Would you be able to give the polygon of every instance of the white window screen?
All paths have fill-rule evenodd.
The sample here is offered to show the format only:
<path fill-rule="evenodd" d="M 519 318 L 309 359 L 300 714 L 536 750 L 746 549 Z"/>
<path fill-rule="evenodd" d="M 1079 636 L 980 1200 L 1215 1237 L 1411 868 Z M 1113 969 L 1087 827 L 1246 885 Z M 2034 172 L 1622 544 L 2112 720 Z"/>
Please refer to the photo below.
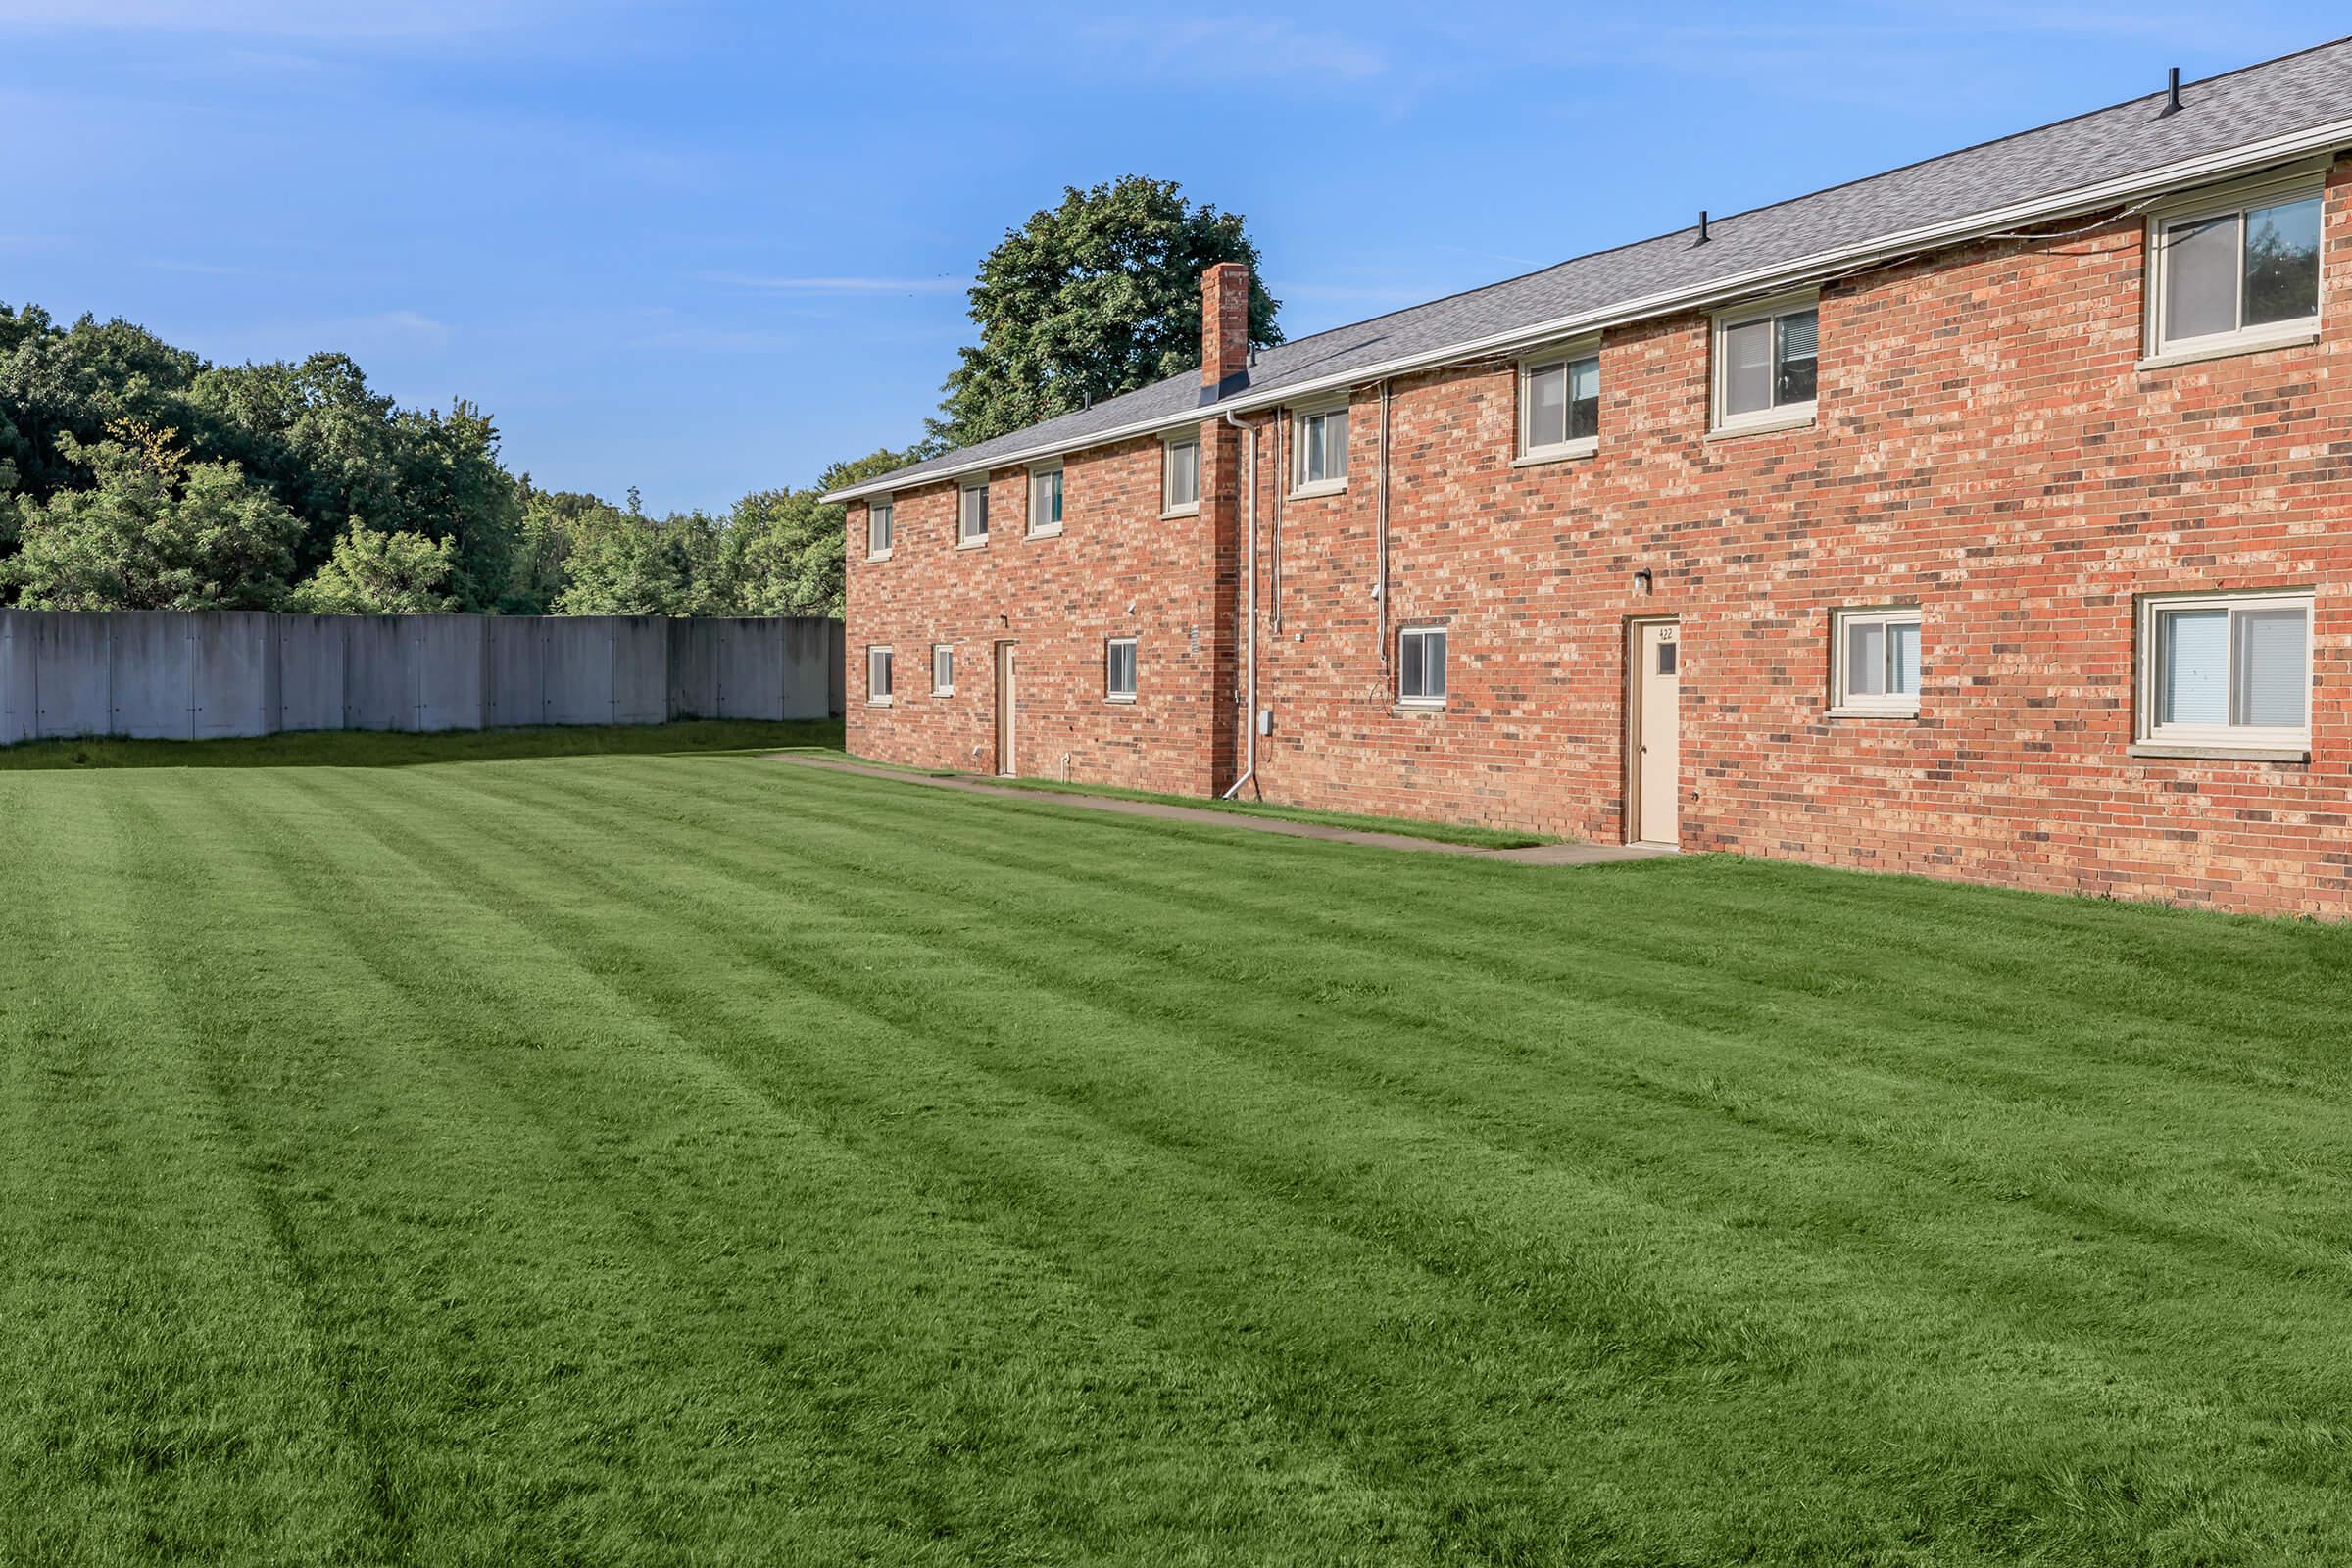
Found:
<path fill-rule="evenodd" d="M 2232 685 L 2237 723 L 2257 727 L 2301 728 L 2305 722 L 2309 688 L 2307 619 L 2301 609 L 2246 610 L 2235 614 L 2235 654 Z"/>
<path fill-rule="evenodd" d="M 2160 711 L 2163 724 L 2225 726 L 2229 720 L 2228 682 L 2229 612 L 2225 610 L 2168 612 L 2160 615 Z"/>
<path fill-rule="evenodd" d="M 1406 702 L 1442 702 L 1446 696 L 1446 633 L 1440 628 L 1407 628 L 1399 633 L 1399 697 Z"/>
<path fill-rule="evenodd" d="M 1528 400 L 1529 417 L 1526 445 L 1531 451 L 1562 444 L 1568 439 L 1568 372 L 1566 365 L 1551 365 L 1533 368 L 1528 372 L 1526 396 Z"/>
<path fill-rule="evenodd" d="M 963 539 L 986 538 L 988 531 L 988 488 L 984 485 L 964 488 L 961 492 L 960 532 Z"/>
<path fill-rule="evenodd" d="M 1724 331 L 1723 412 L 1728 416 L 1755 413 L 1772 407 L 1772 365 L 1773 323 L 1768 319 L 1743 323 Z"/>
<path fill-rule="evenodd" d="M 2165 300 L 2168 336 L 2191 338 L 2235 330 L 2237 321 L 2239 217 L 2230 215 L 2172 226 L 2167 232 Z"/>
<path fill-rule="evenodd" d="M 1198 499 L 1199 447 L 1197 441 L 1170 443 L 1166 450 L 1166 491 L 1163 511 L 1196 504 Z"/>

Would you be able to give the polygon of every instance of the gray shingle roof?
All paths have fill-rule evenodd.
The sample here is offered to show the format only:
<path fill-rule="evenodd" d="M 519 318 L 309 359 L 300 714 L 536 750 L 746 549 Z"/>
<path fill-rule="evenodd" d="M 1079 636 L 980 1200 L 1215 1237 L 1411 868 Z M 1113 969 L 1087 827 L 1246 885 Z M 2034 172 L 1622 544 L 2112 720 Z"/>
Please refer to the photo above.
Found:
<path fill-rule="evenodd" d="M 1708 244 L 1698 245 L 1695 227 L 1568 261 L 1544 270 L 1263 350 L 1251 368 L 1248 387 L 1223 399 L 1224 406 L 1262 403 L 1268 394 L 1669 293 L 1691 289 L 1934 225 L 2082 190 L 2352 117 L 2352 37 L 2183 86 L 2183 112 L 2165 117 L 2162 92 L 1791 200 L 1711 220 Z M 1200 408 L 1199 373 L 1190 373 L 859 483 L 855 491 L 899 488 L 970 468 L 985 461 L 1082 445 L 1110 431 L 1182 419 Z"/>

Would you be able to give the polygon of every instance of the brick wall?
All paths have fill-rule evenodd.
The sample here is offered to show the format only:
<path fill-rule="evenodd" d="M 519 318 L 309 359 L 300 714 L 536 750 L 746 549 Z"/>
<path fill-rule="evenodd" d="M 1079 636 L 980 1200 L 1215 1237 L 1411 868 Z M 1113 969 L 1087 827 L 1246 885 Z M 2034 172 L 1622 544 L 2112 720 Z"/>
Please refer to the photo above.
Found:
<path fill-rule="evenodd" d="M 1708 322 L 1693 315 L 1610 332 L 1602 346 L 1602 438 L 1593 458 L 1514 467 L 1515 368 L 1506 362 L 1400 379 L 1391 385 L 1389 627 L 1436 619 L 1449 627 L 1449 702 L 1440 713 L 1398 710 L 1385 660 L 1375 573 L 1381 398 L 1360 387 L 1351 404 L 1349 488 L 1340 496 L 1280 500 L 1280 429 L 1260 431 L 1259 697 L 1277 730 L 1258 742 L 1256 786 L 1271 801 L 1619 838 L 1624 834 L 1626 617 L 1681 617 L 1682 827 L 1685 847 L 2250 909 L 2344 914 L 2352 847 L 2352 164 L 2329 180 L 2321 343 L 2142 370 L 2142 220 L 2059 240 L 1987 244 L 1848 278 L 1822 291 L 1819 420 L 1809 429 L 1707 438 Z M 864 567 L 861 519 L 853 515 L 851 651 L 897 626 L 1022 617 L 1057 680 L 1045 710 L 1075 776 L 1194 790 L 1228 784 L 1241 764 L 1233 582 L 1214 573 L 1239 551 L 1238 437 L 1204 445 L 1202 520 L 1174 531 L 1156 522 L 1157 442 L 1070 459 L 1068 535 L 1043 546 L 992 540 L 984 569 L 953 555 L 953 488 L 900 497 L 901 561 Z M 2278 586 L 2315 589 L 2313 753 L 2308 764 L 2132 757 L 2136 593 Z M 1828 717 L 1832 608 L 1892 601 L 1923 606 L 1923 691 L 1918 719 Z M 987 733 L 981 697 L 928 713 L 920 697 L 861 716 L 853 670 L 852 746 L 875 755 L 937 762 Z M 1114 714 L 1098 703 L 1103 612 L 1133 597 L 1146 645 L 1146 702 Z M 997 479 L 1006 515 L 1018 517 L 1018 474 Z M 1154 658 L 1199 628 L 1199 657 Z"/>

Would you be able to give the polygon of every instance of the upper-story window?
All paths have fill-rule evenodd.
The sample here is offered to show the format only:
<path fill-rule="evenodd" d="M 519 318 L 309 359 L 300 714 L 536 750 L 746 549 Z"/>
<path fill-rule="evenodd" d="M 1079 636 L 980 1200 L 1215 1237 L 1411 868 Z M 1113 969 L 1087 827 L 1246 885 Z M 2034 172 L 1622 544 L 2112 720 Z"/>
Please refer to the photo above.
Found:
<path fill-rule="evenodd" d="M 1599 360 L 1595 346 L 1588 344 L 1539 355 L 1522 362 L 1519 372 L 1519 454 L 1523 459 L 1538 460 L 1587 455 L 1597 449 L 1599 403 Z"/>
<path fill-rule="evenodd" d="M 988 535 L 989 488 L 987 478 L 983 477 L 965 482 L 959 492 L 958 528 L 958 547 L 985 545 Z"/>
<path fill-rule="evenodd" d="M 2151 220 L 2152 280 L 2149 348 L 2154 355 L 2194 354 L 2304 340 L 2316 334 L 2320 314 L 2323 197 L 2317 174 L 2209 195 L 2195 205 L 2172 209 Z"/>
<path fill-rule="evenodd" d="M 1059 462 L 1032 466 L 1028 482 L 1030 487 L 1028 532 L 1033 537 L 1055 534 L 1061 531 L 1063 518 L 1064 471 Z"/>
<path fill-rule="evenodd" d="M 1298 410 L 1293 416 L 1293 485 L 1295 493 L 1328 493 L 1345 488 L 1348 474 L 1348 410 L 1344 402 L 1327 408 Z"/>
<path fill-rule="evenodd" d="M 1165 442 L 1163 459 L 1163 514 L 1170 515 L 1197 512 L 1199 503 L 1199 468 L 1200 447 L 1197 435 Z"/>
<path fill-rule="evenodd" d="M 892 502 L 887 497 L 868 502 L 867 514 L 868 559 L 886 559 L 891 555 L 893 546 L 894 512 Z"/>
<path fill-rule="evenodd" d="M 1802 424 L 1814 417 L 1817 388 L 1818 301 L 1810 297 L 1775 301 L 1717 317 L 1715 328 L 1713 428 L 1725 431 Z"/>
<path fill-rule="evenodd" d="M 2294 592 L 2156 596 L 2140 601 L 2138 737 L 2145 744 L 2195 748 L 2307 750 L 2309 745 L 2310 633 L 2313 594 Z"/>

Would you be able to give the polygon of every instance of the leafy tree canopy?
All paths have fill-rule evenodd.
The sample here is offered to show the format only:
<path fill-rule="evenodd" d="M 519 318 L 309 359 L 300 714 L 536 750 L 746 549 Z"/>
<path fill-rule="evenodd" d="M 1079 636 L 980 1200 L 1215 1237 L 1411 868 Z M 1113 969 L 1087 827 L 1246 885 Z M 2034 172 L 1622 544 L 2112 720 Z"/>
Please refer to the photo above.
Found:
<path fill-rule="evenodd" d="M 982 342 L 960 350 L 961 362 L 948 378 L 940 416 L 928 424 L 933 437 L 949 446 L 969 445 L 1198 368 L 1200 362 L 1200 273 L 1215 263 L 1238 260 L 1250 266 L 1250 342 L 1261 347 L 1281 342 L 1277 305 L 1258 280 L 1258 257 L 1239 216 L 1185 200 L 1178 182 L 1131 174 L 1085 191 L 1069 186 L 1060 205 L 1035 213 L 985 258 L 968 299 Z"/>
<path fill-rule="evenodd" d="M 375 533 L 355 519 L 325 565 L 294 592 L 288 604 L 290 609 L 319 614 L 402 614 L 447 612 L 458 608 L 458 600 L 444 592 L 457 565 L 456 541 L 446 538 L 437 541 L 414 532 Z"/>
<path fill-rule="evenodd" d="M 176 433 L 125 417 L 110 421 L 107 438 L 86 447 L 69 433 L 58 438 L 61 455 L 94 476 L 87 488 L 58 490 L 45 500 L 19 505 L 19 552 L 3 564 L 24 607 L 61 610 L 270 610 L 282 605 L 302 523 L 268 491 L 247 481 L 235 464 L 194 463 L 174 444 Z"/>

